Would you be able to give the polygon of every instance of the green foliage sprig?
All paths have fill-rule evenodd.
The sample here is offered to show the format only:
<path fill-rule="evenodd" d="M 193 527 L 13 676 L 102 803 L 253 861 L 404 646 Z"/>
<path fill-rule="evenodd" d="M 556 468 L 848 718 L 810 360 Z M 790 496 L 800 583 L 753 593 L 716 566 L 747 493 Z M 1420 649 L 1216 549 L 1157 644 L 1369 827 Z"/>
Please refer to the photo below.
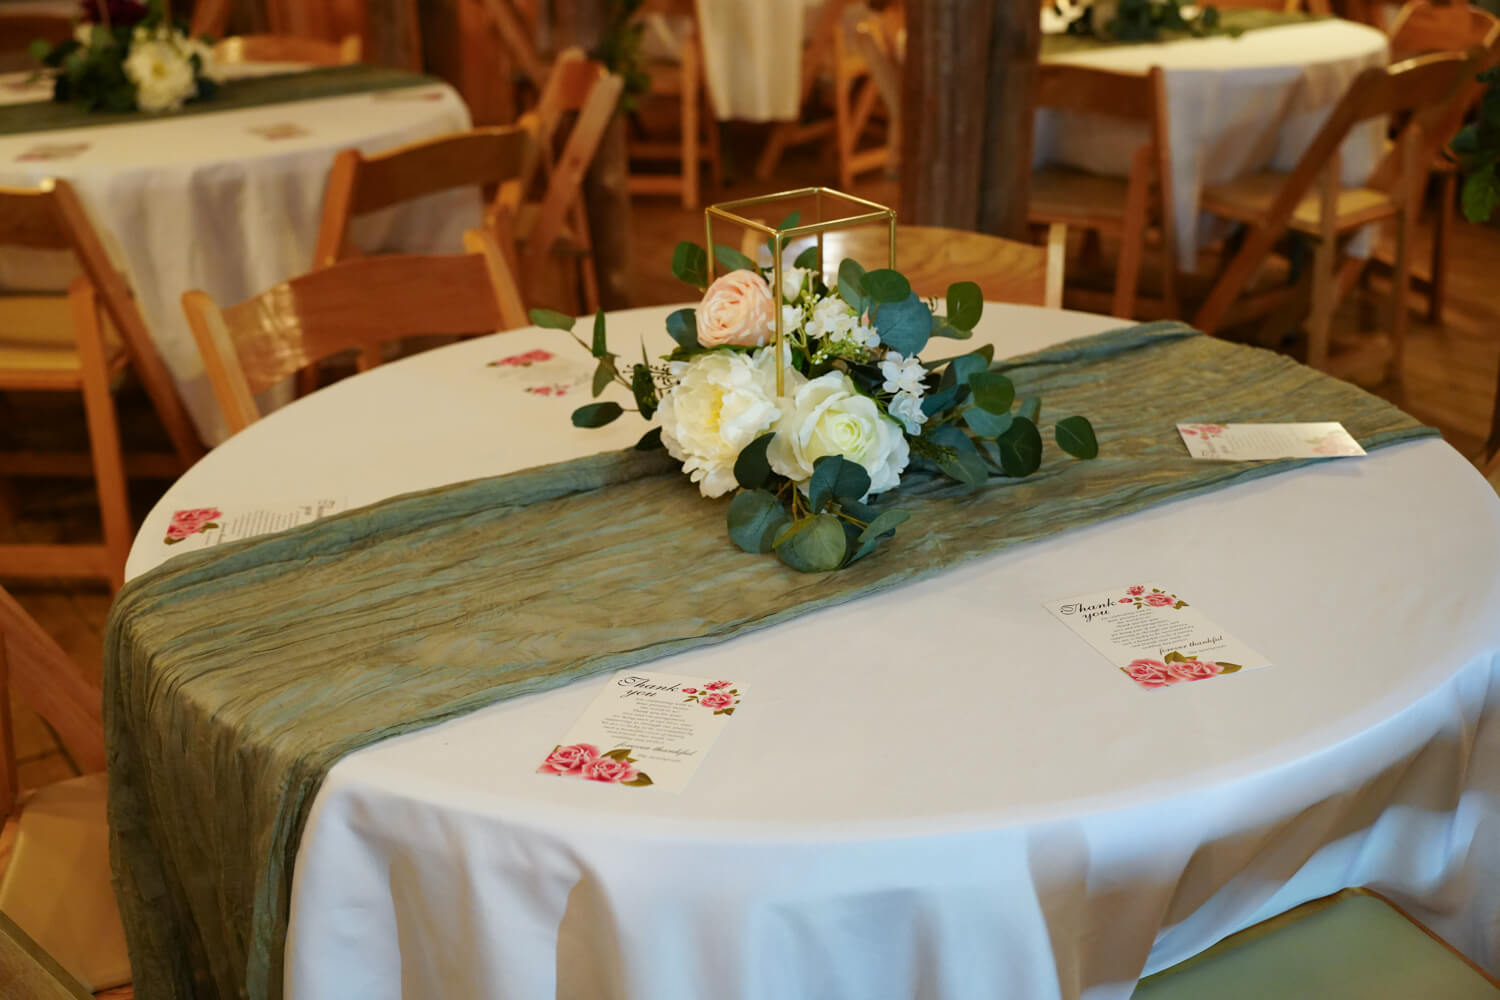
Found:
<path fill-rule="evenodd" d="M 1478 79 L 1487 84 L 1476 120 L 1464 126 L 1453 139 L 1450 148 L 1457 157 L 1466 174 L 1462 192 L 1462 206 L 1466 218 L 1475 222 L 1487 221 L 1500 203 L 1500 66 L 1479 74 Z"/>
<path fill-rule="evenodd" d="M 1182 14 L 1181 0 L 1120 0 L 1116 3 L 1095 0 L 1066 28 L 1069 34 L 1091 36 L 1102 40 L 1120 42 L 1148 42 L 1162 40 L 1164 33 L 1175 33 L 1198 37 L 1220 33 L 1237 36 L 1238 30 L 1222 28 L 1218 9 L 1213 6 L 1205 6 L 1196 17 L 1189 19 Z"/>

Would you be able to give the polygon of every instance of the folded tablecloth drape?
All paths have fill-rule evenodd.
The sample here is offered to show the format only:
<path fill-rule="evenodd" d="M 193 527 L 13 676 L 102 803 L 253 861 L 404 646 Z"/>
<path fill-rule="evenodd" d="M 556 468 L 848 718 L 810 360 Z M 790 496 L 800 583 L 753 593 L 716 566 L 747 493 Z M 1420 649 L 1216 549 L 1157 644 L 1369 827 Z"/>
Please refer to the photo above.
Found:
<path fill-rule="evenodd" d="M 1054 450 L 1036 476 L 973 488 L 912 472 L 899 500 L 915 517 L 878 555 L 831 576 L 795 574 L 773 558 L 742 554 L 725 537 L 722 504 L 705 501 L 660 453 L 612 453 L 400 497 L 270 537 L 178 557 L 127 585 L 114 605 L 106 639 L 105 719 L 110 755 L 110 819 L 117 894 L 127 929 L 138 995 L 154 998 L 279 997 L 292 865 L 305 817 L 324 775 L 340 757 L 368 744 L 516 696 L 711 643 L 928 576 L 983 555 L 1075 527 L 1305 464 L 1196 462 L 1188 457 L 1173 426 L 1180 420 L 1340 420 L 1367 449 L 1436 432 L 1365 392 L 1268 352 L 1224 343 L 1163 322 L 1078 340 L 1004 363 L 1022 396 L 1041 395 L 1054 413 L 1086 412 L 1100 431 L 1101 457 L 1075 463 Z"/>

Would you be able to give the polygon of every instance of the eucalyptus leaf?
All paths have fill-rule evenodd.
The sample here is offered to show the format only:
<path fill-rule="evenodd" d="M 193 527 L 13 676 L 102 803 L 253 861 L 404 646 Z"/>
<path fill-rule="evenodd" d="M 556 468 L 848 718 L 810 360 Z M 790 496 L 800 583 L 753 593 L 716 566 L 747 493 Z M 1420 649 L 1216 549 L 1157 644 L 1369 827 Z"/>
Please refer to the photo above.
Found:
<path fill-rule="evenodd" d="M 1018 478 L 1028 476 L 1040 467 L 1042 452 L 1042 439 L 1036 425 L 1026 416 L 1015 416 L 1010 428 L 996 440 L 996 445 L 999 452 L 1002 469 L 1007 476 Z"/>
<path fill-rule="evenodd" d="M 700 346 L 697 337 L 696 316 L 694 308 L 684 308 L 675 311 L 669 315 L 666 324 L 668 332 L 677 344 L 684 348 L 695 349 Z"/>
<path fill-rule="evenodd" d="M 1098 456 L 1099 450 L 1097 438 L 1090 422 L 1084 417 L 1075 415 L 1059 421 L 1055 428 L 1055 438 L 1060 448 L 1068 454 L 1081 459 L 1092 459 Z"/>
<path fill-rule="evenodd" d="M 863 543 L 893 532 L 895 528 L 910 518 L 910 512 L 894 508 L 883 511 L 872 521 L 865 528 L 859 536 L 859 541 Z"/>
<path fill-rule="evenodd" d="M 840 520 L 832 514 L 823 513 L 795 522 L 790 529 L 783 530 L 775 542 L 775 550 L 779 558 L 787 565 L 800 572 L 824 572 L 836 569 L 843 563 L 847 550 L 847 538 Z"/>
<path fill-rule="evenodd" d="M 814 471 L 809 483 L 809 503 L 813 510 L 822 510 L 832 500 L 850 500 L 861 501 L 870 488 L 871 482 L 869 475 L 862 465 L 838 455 L 820 457 L 814 464 Z"/>
<path fill-rule="evenodd" d="M 851 258 L 846 258 L 839 265 L 837 286 L 840 297 L 858 313 L 864 312 L 866 304 L 866 295 L 863 285 L 865 270 L 857 261 Z"/>
<path fill-rule="evenodd" d="M 866 273 L 863 280 L 863 287 L 867 296 L 880 303 L 900 302 L 906 300 L 912 293 L 909 281 L 897 271 L 890 269 L 876 269 Z"/>
<path fill-rule="evenodd" d="M 968 380 L 969 386 L 974 395 L 975 404 L 996 415 L 1008 414 L 1015 397 L 1014 385 L 1009 378 L 1003 374 L 986 370 L 972 374 Z"/>
<path fill-rule="evenodd" d="M 732 541 L 744 551 L 759 554 L 771 552 L 772 544 L 789 522 L 789 518 L 780 501 L 771 493 L 758 489 L 739 492 L 732 500 L 727 515 L 728 530 Z"/>
<path fill-rule="evenodd" d="M 978 406 L 971 406 L 962 411 L 963 420 L 975 434 L 982 438 L 994 439 L 1005 433 L 1011 426 L 1013 419 L 1011 413 L 996 414 Z"/>
<path fill-rule="evenodd" d="M 946 338 L 960 340 L 971 339 L 972 331 L 960 329 L 951 325 L 946 317 L 935 317 L 930 337 L 937 338 Z"/>
<path fill-rule="evenodd" d="M 951 425 L 945 425 L 930 432 L 927 436 L 936 443 L 950 449 L 955 453 L 953 457 L 937 459 L 936 463 L 943 472 L 955 480 L 968 485 L 981 485 L 988 481 L 989 472 L 970 438 L 959 429 Z"/>
<path fill-rule="evenodd" d="M 606 401 L 584 405 L 575 410 L 572 415 L 573 426 L 585 428 L 596 428 L 609 424 L 620 416 L 624 411 L 620 405 L 612 401 Z"/>
<path fill-rule="evenodd" d="M 672 273 L 678 279 L 702 289 L 706 288 L 708 279 L 708 264 L 706 251 L 700 246 L 689 241 L 683 241 L 678 243 L 674 250 L 672 262 Z"/>
<path fill-rule="evenodd" d="M 599 359 L 592 380 L 592 395 L 597 398 L 602 392 L 607 387 L 612 383 L 617 373 L 615 365 L 611 358 L 605 357 Z"/>
<path fill-rule="evenodd" d="M 993 362 L 994 349 L 993 345 L 987 344 L 981 346 L 968 354 L 973 355 L 979 355 L 985 359 L 986 367 Z M 970 355 L 961 355 L 953 357 L 924 362 L 924 367 L 930 370 L 936 370 L 957 360 L 961 357 L 965 357 Z"/>
<path fill-rule="evenodd" d="M 782 231 L 798 226 L 800 222 L 800 210 L 795 210 L 782 220 L 777 229 Z M 774 251 L 774 241 L 775 237 L 771 236 L 766 239 L 765 244 L 768 250 Z M 804 265 L 794 263 L 794 266 L 802 266 Z"/>
<path fill-rule="evenodd" d="M 907 357 L 912 357 L 918 354 L 929 341 L 933 325 L 932 313 L 927 304 L 914 294 L 909 294 L 907 298 L 898 302 L 887 302 L 879 306 L 874 318 L 874 325 L 882 343 Z"/>
<path fill-rule="evenodd" d="M 591 353 L 594 357 L 603 359 L 610 356 L 608 350 L 605 317 L 603 311 L 598 310 L 594 319 Z"/>
<path fill-rule="evenodd" d="M 1462 187 L 1462 208 L 1466 219 L 1473 222 L 1487 221 L 1500 201 L 1500 176 L 1492 166 L 1472 173 L 1466 178 Z"/>
<path fill-rule="evenodd" d="M 716 245 L 714 249 L 716 258 L 721 265 L 729 271 L 740 270 L 749 270 L 758 275 L 760 274 L 758 266 L 754 261 L 736 249 L 723 245 Z"/>
<path fill-rule="evenodd" d="M 538 327 L 568 331 L 572 331 L 576 322 L 575 318 L 553 310 L 537 308 L 530 310 L 529 316 L 532 323 Z"/>
<path fill-rule="evenodd" d="M 818 246 L 815 244 L 803 250 L 795 259 L 792 266 L 805 269 L 818 269 L 819 261 Z"/>
<path fill-rule="evenodd" d="M 767 457 L 767 449 L 775 436 L 774 431 L 762 435 L 744 447 L 737 458 L 733 469 L 738 486 L 748 489 L 757 489 L 763 486 L 771 475 L 771 470 Z"/>
<path fill-rule="evenodd" d="M 661 440 L 662 427 L 655 427 L 645 433 L 637 443 L 633 446 L 634 450 L 644 452 L 660 449 L 664 447 Z"/>
<path fill-rule="evenodd" d="M 972 281 L 962 281 L 950 285 L 946 298 L 946 319 L 949 325 L 960 331 L 971 332 L 980 320 L 983 309 L 983 296 L 980 287 Z"/>
<path fill-rule="evenodd" d="M 650 369 L 646 364 L 637 364 L 632 367 L 631 388 L 642 418 L 648 420 L 653 417 L 660 403 L 654 379 Z"/>
<path fill-rule="evenodd" d="M 952 376 L 953 383 L 968 383 L 971 376 L 981 372 L 987 372 L 991 359 L 981 352 L 977 351 L 955 358 L 947 370 Z"/>
<path fill-rule="evenodd" d="M 968 396 L 970 391 L 967 385 L 953 385 L 934 393 L 924 396 L 921 405 L 922 412 L 929 417 L 937 415 L 964 401 Z"/>
<path fill-rule="evenodd" d="M 1038 423 L 1041 406 L 1041 401 L 1039 397 L 1030 397 L 1023 401 L 1018 411 L 1018 415 L 1025 418 L 1034 424 Z"/>

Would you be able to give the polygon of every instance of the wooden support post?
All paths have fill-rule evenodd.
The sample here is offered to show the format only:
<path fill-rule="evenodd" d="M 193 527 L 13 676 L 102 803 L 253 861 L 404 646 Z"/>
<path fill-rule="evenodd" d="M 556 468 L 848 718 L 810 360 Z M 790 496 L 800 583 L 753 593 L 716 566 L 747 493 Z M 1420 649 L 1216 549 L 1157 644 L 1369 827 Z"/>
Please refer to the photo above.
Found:
<path fill-rule="evenodd" d="M 1026 237 L 1036 69 L 1041 34 L 1035 6 L 1006 0 L 951 0 L 943 3 L 907 4 L 908 40 L 903 80 L 901 216 L 904 222 L 978 230 L 1020 240 Z"/>

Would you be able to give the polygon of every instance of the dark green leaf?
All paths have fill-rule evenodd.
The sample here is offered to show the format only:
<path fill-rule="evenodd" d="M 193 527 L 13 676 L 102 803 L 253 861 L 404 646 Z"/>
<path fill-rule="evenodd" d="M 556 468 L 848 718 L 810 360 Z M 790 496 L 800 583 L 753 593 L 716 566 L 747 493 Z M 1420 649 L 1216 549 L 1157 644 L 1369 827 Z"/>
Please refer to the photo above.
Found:
<path fill-rule="evenodd" d="M 1466 178 L 1462 190 L 1462 205 L 1465 218 L 1472 222 L 1487 222 L 1500 200 L 1500 177 L 1493 166 L 1472 173 Z"/>
<path fill-rule="evenodd" d="M 1042 440 L 1036 425 L 1024 415 L 1013 418 L 1012 426 L 996 440 L 1003 472 L 1008 476 L 1018 478 L 1030 475 L 1040 466 L 1042 451 Z"/>
<path fill-rule="evenodd" d="M 963 383 L 968 383 L 970 376 L 982 372 L 987 372 L 991 359 L 979 350 L 959 357 L 952 362 L 946 371 L 952 375 L 950 384 Z"/>
<path fill-rule="evenodd" d="M 981 438 L 994 439 L 1005 433 L 1010 428 L 1013 418 L 1010 413 L 996 414 L 977 406 L 972 406 L 965 409 L 962 414 L 963 419 L 973 432 Z"/>
<path fill-rule="evenodd" d="M 985 361 L 985 367 L 993 361 L 994 347 L 986 343 L 969 354 L 981 356 Z M 935 370 L 969 355 L 962 355 L 953 357 L 924 362 L 924 366 L 930 370 Z"/>
<path fill-rule="evenodd" d="M 649 420 L 654 416 L 659 404 L 655 382 L 649 367 L 644 364 L 636 364 L 632 369 L 631 388 L 642 418 Z"/>
<path fill-rule="evenodd" d="M 667 330 L 677 344 L 684 348 L 695 349 L 699 347 L 697 336 L 695 310 L 691 308 L 684 308 L 673 312 L 667 319 Z"/>
<path fill-rule="evenodd" d="M 702 289 L 706 288 L 708 280 L 708 266 L 706 250 L 691 241 L 683 241 L 678 243 L 674 250 L 672 262 L 672 273 L 678 279 Z"/>
<path fill-rule="evenodd" d="M 52 49 L 51 45 L 46 41 L 42 39 L 35 39 L 30 42 L 28 46 L 28 51 L 31 58 L 38 63 L 44 63 L 51 53 Z"/>
<path fill-rule="evenodd" d="M 818 246 L 815 244 L 805 249 L 798 255 L 794 261 L 794 266 L 799 268 L 810 269 L 816 269 L 819 265 L 819 261 Z"/>
<path fill-rule="evenodd" d="M 964 330 L 952 326 L 945 317 L 935 317 L 931 333 L 932 338 L 945 338 L 961 340 L 972 338 L 972 331 Z"/>
<path fill-rule="evenodd" d="M 1060 448 L 1068 454 L 1081 459 L 1092 459 L 1098 456 L 1099 450 L 1097 438 L 1090 422 L 1083 416 L 1071 416 L 1058 422 L 1055 428 L 1055 437 Z"/>
<path fill-rule="evenodd" d="M 874 318 L 874 324 L 883 344 L 907 357 L 915 356 L 925 347 L 929 340 L 933 324 L 931 311 L 927 304 L 914 294 L 910 294 L 906 299 L 898 302 L 888 302 L 879 306 Z"/>
<path fill-rule="evenodd" d="M 575 410 L 572 415 L 572 422 L 574 426 L 586 428 L 595 428 L 603 426 L 618 418 L 623 412 L 623 408 L 617 403 L 610 401 L 605 401 L 586 405 Z"/>
<path fill-rule="evenodd" d="M 865 270 L 857 261 L 851 258 L 846 258 L 840 263 L 838 271 L 838 290 L 840 297 L 858 313 L 864 312 L 866 304 L 866 295 L 863 285 Z"/>
<path fill-rule="evenodd" d="M 767 449 L 775 436 L 773 431 L 760 436 L 744 447 L 737 458 L 734 467 L 735 478 L 739 486 L 748 489 L 757 489 L 764 485 L 771 475 L 771 470 L 767 457 Z"/>
<path fill-rule="evenodd" d="M 1018 415 L 1025 418 L 1034 424 L 1039 423 L 1039 416 L 1041 405 L 1041 401 L 1039 397 L 1030 397 L 1023 401 L 1018 411 Z"/>
<path fill-rule="evenodd" d="M 780 501 L 772 494 L 763 490 L 740 491 L 731 502 L 727 517 L 729 535 L 736 545 L 746 552 L 761 554 L 771 551 L 772 544 L 789 523 L 789 518 Z"/>
<path fill-rule="evenodd" d="M 606 357 L 600 359 L 593 376 L 592 385 L 592 395 L 597 398 L 607 386 L 611 384 L 617 374 L 615 364 L 611 358 Z"/>
<path fill-rule="evenodd" d="M 721 265 L 729 271 L 738 270 L 749 270 L 759 276 L 760 272 L 755 262 L 739 251 L 725 245 L 715 245 L 715 257 Z"/>
<path fill-rule="evenodd" d="M 925 395 L 922 401 L 921 408 L 924 414 L 930 417 L 937 415 L 962 402 L 968 396 L 970 391 L 966 385 L 954 385 L 935 393 Z"/>
<path fill-rule="evenodd" d="M 946 318 L 949 325 L 960 331 L 972 331 L 982 316 L 983 298 L 981 290 L 976 283 L 968 281 L 954 283 L 948 289 L 946 299 Z"/>
<path fill-rule="evenodd" d="M 863 543 L 894 532 L 895 528 L 910 518 L 910 514 L 904 510 L 896 509 L 888 509 L 880 513 L 873 521 L 869 523 L 859 536 L 859 541 Z"/>
<path fill-rule="evenodd" d="M 661 439 L 662 430 L 659 426 L 646 432 L 638 442 L 633 446 L 636 451 L 650 451 L 659 449 L 663 447 Z"/>
<path fill-rule="evenodd" d="M 553 310 L 539 308 L 530 310 L 529 315 L 532 323 L 538 327 L 568 331 L 572 330 L 576 322 L 575 318 Z"/>
<path fill-rule="evenodd" d="M 596 313 L 594 321 L 591 354 L 597 358 L 606 358 L 609 354 L 607 342 L 605 318 L 603 311 L 599 309 Z"/>
<path fill-rule="evenodd" d="M 867 296 L 880 303 L 895 303 L 905 301 L 912 293 L 908 280 L 897 271 L 883 268 L 867 272 L 863 279 L 863 288 Z"/>
<path fill-rule="evenodd" d="M 775 542 L 775 550 L 779 558 L 787 565 L 800 572 L 822 572 L 834 570 L 842 564 L 847 550 L 847 538 L 839 519 L 831 514 L 824 513 L 797 521 L 779 535 Z"/>
<path fill-rule="evenodd" d="M 871 484 L 869 475 L 862 465 L 838 455 L 831 455 L 818 458 L 814 464 L 814 471 L 809 483 L 809 503 L 814 511 L 824 509 L 831 500 L 848 500 L 862 501 Z"/>
<path fill-rule="evenodd" d="M 976 405 L 996 415 L 1008 414 L 1016 394 L 1010 378 L 1002 374 L 986 370 L 970 376 L 968 382 L 973 393 Z"/>
<path fill-rule="evenodd" d="M 980 485 L 988 481 L 989 473 L 973 443 L 965 433 L 951 425 L 945 425 L 930 432 L 927 436 L 930 440 L 953 451 L 954 456 L 937 459 L 936 463 L 943 472 L 957 481 L 970 485 Z"/>
<path fill-rule="evenodd" d="M 781 231 L 794 228 L 800 224 L 800 211 L 793 211 L 783 219 L 777 229 Z M 774 236 L 766 238 L 765 246 L 774 253 Z M 803 266 L 798 263 L 793 266 Z"/>

